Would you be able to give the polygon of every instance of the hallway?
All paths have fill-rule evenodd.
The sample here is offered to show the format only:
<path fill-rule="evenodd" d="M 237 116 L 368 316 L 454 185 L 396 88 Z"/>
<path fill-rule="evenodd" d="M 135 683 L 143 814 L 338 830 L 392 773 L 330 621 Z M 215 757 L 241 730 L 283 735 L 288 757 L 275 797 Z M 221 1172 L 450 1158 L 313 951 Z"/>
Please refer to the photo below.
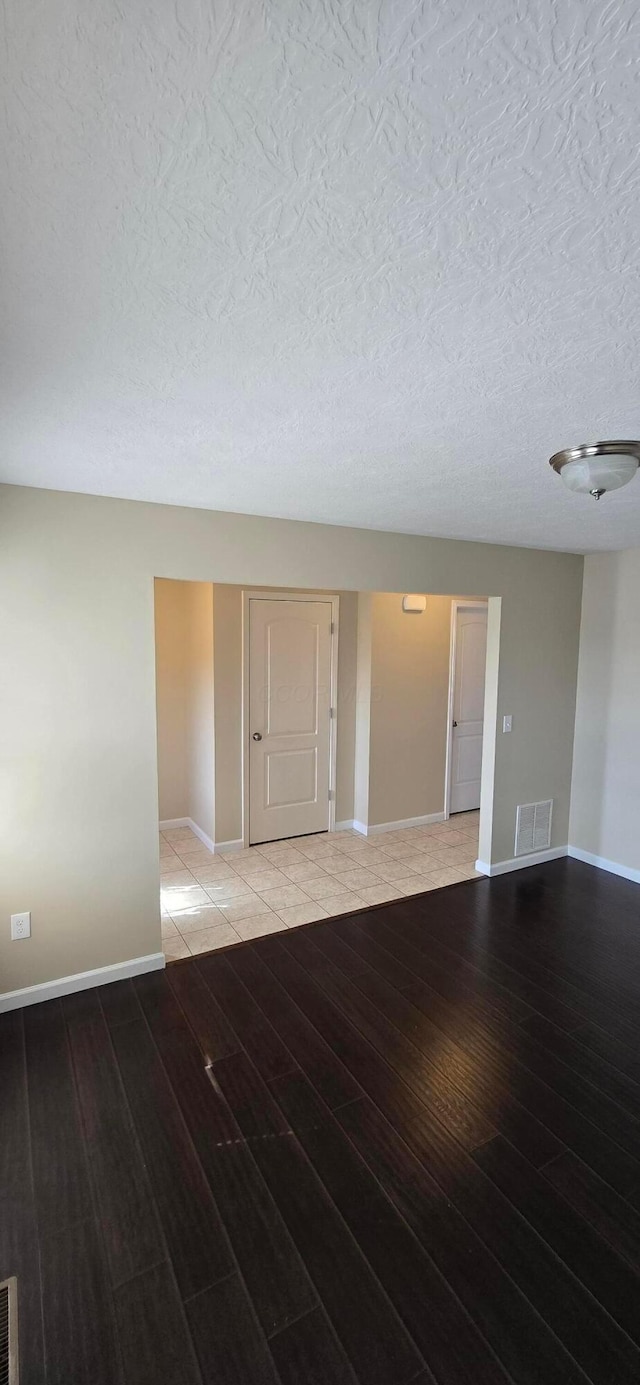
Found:
<path fill-rule="evenodd" d="M 477 876 L 479 812 L 468 812 L 428 826 L 382 833 L 366 838 L 351 830 L 268 843 L 242 851 L 212 855 L 189 828 L 166 829 L 160 836 L 162 933 L 165 957 L 175 960 L 259 936 L 423 892 Z"/>

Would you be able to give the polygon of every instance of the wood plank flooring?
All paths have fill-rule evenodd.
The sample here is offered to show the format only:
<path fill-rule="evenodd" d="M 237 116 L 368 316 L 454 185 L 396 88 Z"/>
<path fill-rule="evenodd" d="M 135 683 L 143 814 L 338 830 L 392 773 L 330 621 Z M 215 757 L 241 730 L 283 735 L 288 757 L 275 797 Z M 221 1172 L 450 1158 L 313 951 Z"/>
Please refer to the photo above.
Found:
<path fill-rule="evenodd" d="M 640 887 L 568 859 L 491 880 L 467 882 L 173 964 L 158 973 L 0 1016 L 0 1277 L 19 1275 L 22 1385 L 440 1385 L 639 1385 L 640 1352 Z"/>

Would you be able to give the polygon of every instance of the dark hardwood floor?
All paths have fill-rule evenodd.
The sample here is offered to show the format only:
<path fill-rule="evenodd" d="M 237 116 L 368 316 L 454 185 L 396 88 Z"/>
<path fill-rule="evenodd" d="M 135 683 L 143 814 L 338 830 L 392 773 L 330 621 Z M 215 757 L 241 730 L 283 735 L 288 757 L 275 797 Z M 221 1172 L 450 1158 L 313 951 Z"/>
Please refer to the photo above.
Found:
<path fill-rule="evenodd" d="M 473 881 L 174 964 L 168 970 L 0 1016 L 0 1274 L 19 1278 L 21 1385 L 467 1385 L 639 1385 L 640 1370 L 640 887 L 571 860 L 488 880 Z"/>

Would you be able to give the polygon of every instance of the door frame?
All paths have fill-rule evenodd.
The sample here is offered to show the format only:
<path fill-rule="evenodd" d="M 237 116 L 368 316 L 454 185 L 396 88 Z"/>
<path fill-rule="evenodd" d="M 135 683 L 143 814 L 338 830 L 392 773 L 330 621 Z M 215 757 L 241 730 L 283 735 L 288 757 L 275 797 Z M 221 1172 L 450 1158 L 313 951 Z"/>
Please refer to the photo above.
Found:
<path fill-rule="evenodd" d="M 337 761 L 337 724 L 338 720 L 337 693 L 339 618 L 339 596 L 333 593 L 321 592 L 291 592 L 245 589 L 242 593 L 242 799 L 243 847 L 247 848 L 250 843 L 250 785 L 249 781 L 250 769 L 249 746 L 250 729 L 249 720 L 250 618 L 250 603 L 252 599 L 275 601 L 326 602 L 331 604 L 331 654 L 330 705 L 334 714 L 330 717 L 329 759 L 329 794 L 327 827 L 329 831 L 334 830 L 336 817 Z"/>
<path fill-rule="evenodd" d="M 454 598 L 451 603 L 450 649 L 446 745 L 444 797 L 444 820 L 449 820 L 450 816 L 453 715 L 455 685 L 457 630 L 457 616 L 459 610 L 474 609 L 484 609 L 487 614 L 487 627 L 488 625 L 488 599 L 472 599 L 466 600 L 459 598 Z M 484 749 L 484 727 L 486 718 L 483 718 L 483 751 Z"/>

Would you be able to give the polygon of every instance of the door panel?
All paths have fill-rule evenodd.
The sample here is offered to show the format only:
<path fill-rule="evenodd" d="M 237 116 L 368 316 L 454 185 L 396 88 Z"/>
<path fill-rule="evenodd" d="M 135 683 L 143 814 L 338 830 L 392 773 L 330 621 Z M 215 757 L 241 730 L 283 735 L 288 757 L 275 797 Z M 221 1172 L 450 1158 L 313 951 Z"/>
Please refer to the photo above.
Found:
<path fill-rule="evenodd" d="M 313 802 L 317 799 L 317 749 L 313 747 L 306 750 L 265 752 L 264 759 L 266 772 L 265 803 L 268 808 Z"/>
<path fill-rule="evenodd" d="M 331 601 L 294 601 L 251 598 L 249 602 L 249 796 L 250 840 L 251 844 L 327 830 L 329 817 L 331 664 L 332 658 Z"/>
<path fill-rule="evenodd" d="M 486 608 L 458 608 L 456 618 L 456 636 L 453 709 L 454 725 L 452 733 L 450 812 L 468 811 L 479 807 L 482 753 L 486 654 L 487 612 Z"/>
<path fill-rule="evenodd" d="M 266 686 L 265 712 L 266 720 L 265 730 L 270 736 L 304 734 L 316 735 L 318 731 L 318 704 L 319 650 L 321 628 L 315 619 L 306 613 L 306 603 L 288 603 L 302 607 L 306 618 L 281 616 L 269 620 L 265 626 L 266 646 L 264 652 L 264 671 Z"/>

